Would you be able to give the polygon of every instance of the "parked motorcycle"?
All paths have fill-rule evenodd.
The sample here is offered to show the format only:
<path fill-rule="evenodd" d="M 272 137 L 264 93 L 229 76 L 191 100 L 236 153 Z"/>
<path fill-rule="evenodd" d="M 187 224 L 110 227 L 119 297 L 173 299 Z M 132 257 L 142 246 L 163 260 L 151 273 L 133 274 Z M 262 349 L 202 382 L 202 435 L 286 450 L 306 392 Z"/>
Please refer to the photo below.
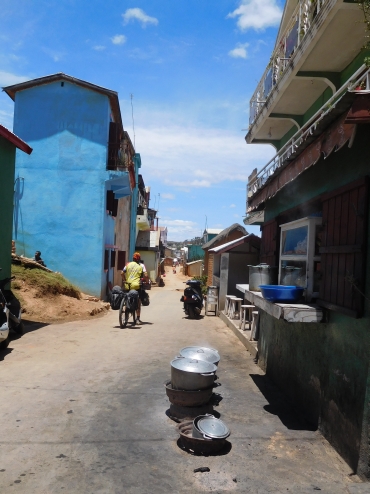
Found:
<path fill-rule="evenodd" d="M 203 296 L 201 290 L 201 282 L 198 280 L 189 280 L 185 282 L 187 286 L 184 291 L 184 295 L 181 297 L 180 302 L 183 302 L 185 314 L 191 319 L 199 316 L 203 307 Z"/>
<path fill-rule="evenodd" d="M 10 340 L 10 331 L 14 331 L 18 335 L 22 335 L 24 332 L 24 328 L 21 319 L 21 306 L 19 300 L 14 295 L 11 290 L 6 290 L 5 287 L 15 277 L 13 277 L 0 280 L 0 349 L 4 349 L 8 347 Z"/>

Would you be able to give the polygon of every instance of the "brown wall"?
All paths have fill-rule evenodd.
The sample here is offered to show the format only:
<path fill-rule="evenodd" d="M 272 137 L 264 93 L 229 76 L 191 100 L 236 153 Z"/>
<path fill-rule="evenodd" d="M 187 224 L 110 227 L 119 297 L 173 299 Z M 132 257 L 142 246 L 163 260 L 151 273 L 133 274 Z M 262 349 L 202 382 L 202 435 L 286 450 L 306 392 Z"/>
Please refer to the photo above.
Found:
<path fill-rule="evenodd" d="M 213 254 L 209 254 L 208 249 L 205 250 L 204 270 L 204 274 L 208 276 L 207 282 L 207 286 L 212 286 L 213 260 Z M 232 232 L 226 237 L 219 241 L 214 243 L 211 248 L 214 248 L 242 237 L 245 235 L 241 232 L 237 230 Z"/>
<path fill-rule="evenodd" d="M 131 196 L 130 196 L 119 199 L 118 204 L 117 216 L 115 222 L 115 244 L 118 248 L 119 251 L 126 251 L 126 263 L 130 261 L 129 256 L 130 221 L 131 207 Z M 117 260 L 118 254 L 116 251 L 116 265 L 114 271 L 114 281 L 113 285 L 121 285 L 121 271 L 117 269 Z"/>

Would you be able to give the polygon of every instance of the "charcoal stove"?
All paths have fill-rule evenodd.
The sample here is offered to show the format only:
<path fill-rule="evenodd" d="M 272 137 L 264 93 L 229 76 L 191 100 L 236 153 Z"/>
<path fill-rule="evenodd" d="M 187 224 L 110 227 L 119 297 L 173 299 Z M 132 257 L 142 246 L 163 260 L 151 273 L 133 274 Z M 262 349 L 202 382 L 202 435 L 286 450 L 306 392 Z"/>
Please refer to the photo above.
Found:
<path fill-rule="evenodd" d="M 166 389 L 166 393 L 168 397 L 171 404 L 178 406 L 185 407 L 196 407 L 200 406 L 205 405 L 209 402 L 213 394 L 213 387 L 208 388 L 194 391 L 173 389 L 170 379 L 164 383 Z"/>
<path fill-rule="evenodd" d="M 229 443 L 225 438 L 219 439 L 206 439 L 196 438 L 192 436 L 193 430 L 193 420 L 186 420 L 181 422 L 178 426 L 178 431 L 180 435 L 179 441 L 182 448 L 189 453 L 198 454 L 208 455 L 217 453 L 221 451 Z"/>

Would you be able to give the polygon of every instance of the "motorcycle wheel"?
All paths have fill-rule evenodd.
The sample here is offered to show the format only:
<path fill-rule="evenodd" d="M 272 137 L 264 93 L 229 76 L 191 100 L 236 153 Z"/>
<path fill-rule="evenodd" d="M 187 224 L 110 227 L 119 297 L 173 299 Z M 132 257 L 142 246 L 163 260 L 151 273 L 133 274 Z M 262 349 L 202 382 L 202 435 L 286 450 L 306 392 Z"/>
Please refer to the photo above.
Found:
<path fill-rule="evenodd" d="M 200 307 L 196 307 L 194 308 L 196 316 L 200 316 L 201 312 L 202 309 Z"/>
<path fill-rule="evenodd" d="M 188 305 L 188 315 L 189 319 L 194 319 L 195 317 L 194 307 L 190 305 Z"/>

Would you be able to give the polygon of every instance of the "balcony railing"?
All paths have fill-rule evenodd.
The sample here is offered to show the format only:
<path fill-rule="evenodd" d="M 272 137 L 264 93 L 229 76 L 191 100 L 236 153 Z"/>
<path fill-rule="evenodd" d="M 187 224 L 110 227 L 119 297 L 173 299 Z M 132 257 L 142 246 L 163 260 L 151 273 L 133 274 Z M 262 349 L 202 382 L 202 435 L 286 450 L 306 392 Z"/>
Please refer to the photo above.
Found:
<path fill-rule="evenodd" d="M 284 73 L 292 56 L 303 40 L 310 27 L 312 22 L 325 5 L 330 0 L 301 0 L 295 10 L 285 31 L 280 38 L 273 53 L 270 61 L 250 101 L 250 110 L 249 123 L 252 125 L 265 104 L 268 97 L 272 90 Z"/>
<path fill-rule="evenodd" d="M 313 134 L 321 120 L 329 113 L 333 110 L 339 100 L 343 97 L 346 92 L 370 92 L 370 69 L 364 65 L 354 73 L 347 81 L 311 118 L 306 124 L 299 129 L 296 133 L 279 151 L 260 171 L 252 176 L 247 186 L 247 198 L 252 197 L 258 190 L 262 188 L 270 177 L 290 159 L 300 145 L 306 141 Z"/>

